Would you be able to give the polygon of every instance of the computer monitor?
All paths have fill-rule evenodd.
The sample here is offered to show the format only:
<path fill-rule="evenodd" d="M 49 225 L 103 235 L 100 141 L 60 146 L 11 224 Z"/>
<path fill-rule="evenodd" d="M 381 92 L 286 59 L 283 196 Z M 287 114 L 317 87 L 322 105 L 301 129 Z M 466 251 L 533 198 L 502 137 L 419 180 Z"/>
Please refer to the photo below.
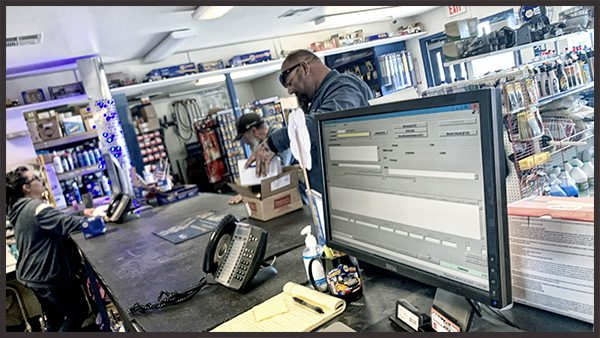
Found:
<path fill-rule="evenodd" d="M 122 193 L 130 196 L 134 195 L 130 177 L 129 178 L 129 173 L 125 170 L 117 158 L 116 158 L 110 153 L 107 152 L 102 154 L 104 160 L 105 166 L 109 176 L 112 193 L 115 196 L 122 192 Z"/>
<path fill-rule="evenodd" d="M 505 188 L 506 167 L 503 149 L 500 91 L 487 89 L 476 91 L 418 99 L 317 115 L 321 162 L 323 166 L 324 193 L 323 198 L 327 244 L 333 248 L 355 255 L 358 259 L 425 283 L 500 309 L 512 302 Z"/>

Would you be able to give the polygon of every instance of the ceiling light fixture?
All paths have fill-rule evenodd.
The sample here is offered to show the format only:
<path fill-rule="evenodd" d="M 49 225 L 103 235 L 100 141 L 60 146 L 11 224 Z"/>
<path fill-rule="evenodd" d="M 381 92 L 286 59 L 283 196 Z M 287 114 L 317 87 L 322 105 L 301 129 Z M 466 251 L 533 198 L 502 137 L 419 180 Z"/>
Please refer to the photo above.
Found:
<path fill-rule="evenodd" d="M 184 29 L 170 32 L 164 39 L 147 54 L 143 58 L 143 63 L 152 63 L 165 60 L 174 53 L 181 47 L 188 42 L 196 37 L 195 32 L 190 29 Z"/>
<path fill-rule="evenodd" d="M 357 23 L 361 23 L 370 22 L 378 20 L 383 20 L 387 18 L 405 18 L 423 13 L 439 6 L 397 6 L 395 7 L 389 7 L 339 14 L 327 15 L 319 17 L 314 20 L 315 25 L 327 24 L 328 25 L 349 25 Z"/>
<path fill-rule="evenodd" d="M 234 6 L 199 6 L 192 14 L 192 19 L 197 20 L 210 20 L 215 19 L 221 17 L 230 11 Z"/>

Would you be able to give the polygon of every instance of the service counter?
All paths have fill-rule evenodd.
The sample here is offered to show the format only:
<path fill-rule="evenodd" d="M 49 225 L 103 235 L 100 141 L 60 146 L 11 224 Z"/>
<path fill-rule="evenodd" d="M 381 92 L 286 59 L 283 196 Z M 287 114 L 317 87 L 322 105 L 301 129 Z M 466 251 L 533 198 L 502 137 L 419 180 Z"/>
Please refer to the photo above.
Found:
<path fill-rule="evenodd" d="M 182 291 L 196 285 L 204 274 L 202 267 L 204 255 L 211 234 L 206 234 L 178 244 L 174 244 L 154 234 L 180 222 L 189 217 L 212 210 L 221 214 L 231 213 L 239 219 L 247 216 L 243 205 L 231 206 L 226 203 L 229 196 L 204 193 L 196 197 L 142 213 L 139 217 L 122 224 L 109 224 L 105 235 L 85 240 L 81 233 L 72 234 L 72 238 L 80 250 L 85 260 L 117 308 L 128 330 L 156 332 L 196 332 L 207 331 L 281 292 L 285 282 L 307 283 L 302 261 L 303 237 L 299 234 L 302 227 L 310 223 L 310 214 L 307 207 L 267 222 L 248 219 L 244 221 L 264 228 L 269 233 L 265 257 L 277 256 L 274 266 L 277 272 L 258 282 L 247 293 L 239 293 L 226 288 L 209 279 L 209 284 L 188 301 L 143 314 L 128 315 L 127 309 L 135 303 L 155 302 L 161 290 Z M 331 322 L 339 321 L 358 331 L 402 331 L 387 318 L 394 314 L 396 299 L 403 298 L 425 311 L 432 305 L 435 288 L 387 272 L 372 266 L 363 265 L 364 296 L 346 307 L 346 311 Z M 502 312 L 525 331 L 563 331 L 592 332 L 593 325 L 519 304 L 514 304 L 512 309 Z M 498 321 L 491 317 L 491 323 L 476 319 L 471 327 L 475 330 L 493 330 Z"/>

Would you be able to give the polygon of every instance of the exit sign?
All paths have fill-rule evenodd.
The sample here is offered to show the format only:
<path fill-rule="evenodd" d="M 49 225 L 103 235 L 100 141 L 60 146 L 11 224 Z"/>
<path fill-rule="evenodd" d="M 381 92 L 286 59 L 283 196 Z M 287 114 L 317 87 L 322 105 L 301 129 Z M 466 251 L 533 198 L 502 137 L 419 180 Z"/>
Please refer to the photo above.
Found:
<path fill-rule="evenodd" d="M 464 6 L 447 6 L 448 10 L 448 16 L 451 17 L 466 12 L 466 7 Z"/>

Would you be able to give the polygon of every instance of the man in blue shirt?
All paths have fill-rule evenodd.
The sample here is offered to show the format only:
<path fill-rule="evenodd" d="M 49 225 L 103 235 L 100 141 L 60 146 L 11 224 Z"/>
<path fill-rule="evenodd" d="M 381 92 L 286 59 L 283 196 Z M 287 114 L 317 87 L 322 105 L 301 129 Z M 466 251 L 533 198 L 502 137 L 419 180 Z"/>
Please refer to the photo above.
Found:
<path fill-rule="evenodd" d="M 329 68 L 312 52 L 305 50 L 298 50 L 289 54 L 283 62 L 279 79 L 282 85 L 287 89 L 289 94 L 295 94 L 301 107 L 306 115 L 306 123 L 311 141 L 312 169 L 308 172 L 308 176 L 311 188 L 321 193 L 323 192 L 322 171 L 318 150 L 318 134 L 313 116 L 320 113 L 332 112 L 366 106 L 373 95 L 369 87 L 359 78 L 351 74 L 342 74 Z M 282 128 L 273 132 L 262 146 L 257 148 L 247 162 L 247 167 L 256 160 L 256 176 L 264 176 L 268 174 L 269 163 L 274 154 L 290 148 L 290 142 L 287 132 L 287 128 Z"/>

